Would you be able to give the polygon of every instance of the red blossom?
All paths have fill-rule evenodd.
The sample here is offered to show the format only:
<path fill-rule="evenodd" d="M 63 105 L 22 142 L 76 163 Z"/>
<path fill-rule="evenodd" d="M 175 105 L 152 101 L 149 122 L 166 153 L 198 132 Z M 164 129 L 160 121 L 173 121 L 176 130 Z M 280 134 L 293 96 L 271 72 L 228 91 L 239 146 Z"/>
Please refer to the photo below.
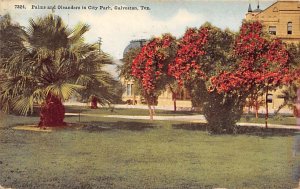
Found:
<path fill-rule="evenodd" d="M 261 23 L 257 22 L 250 23 L 243 23 L 239 34 L 236 39 L 234 53 L 238 60 L 237 65 L 229 74 L 224 72 L 216 76 L 211 82 L 218 92 L 226 92 L 234 90 L 249 90 L 256 86 L 261 88 L 267 85 L 270 87 L 276 87 L 287 82 L 288 82 L 287 76 L 289 76 L 288 53 L 284 44 L 278 39 L 268 40 L 264 37 Z"/>
<path fill-rule="evenodd" d="M 175 60 L 169 65 L 168 74 L 174 76 L 180 85 L 182 85 L 184 80 L 189 79 L 189 75 L 193 73 L 195 73 L 200 77 L 204 77 L 205 75 L 203 71 L 201 69 L 199 65 L 197 65 L 197 58 L 200 56 L 204 55 L 206 53 L 204 50 L 203 46 L 207 43 L 208 39 L 208 29 L 206 28 L 194 29 L 196 28 L 192 28 L 188 29 L 183 37 L 180 41 L 180 42 Z"/>

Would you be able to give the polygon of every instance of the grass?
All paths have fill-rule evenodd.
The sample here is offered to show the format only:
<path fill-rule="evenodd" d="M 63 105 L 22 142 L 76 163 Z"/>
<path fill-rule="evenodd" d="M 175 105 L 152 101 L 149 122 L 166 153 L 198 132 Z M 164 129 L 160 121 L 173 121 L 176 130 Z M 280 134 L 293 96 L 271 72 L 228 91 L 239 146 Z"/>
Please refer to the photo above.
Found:
<path fill-rule="evenodd" d="M 295 117 L 290 115 L 279 115 L 275 116 L 273 115 L 269 115 L 268 122 L 268 123 L 273 124 L 278 124 L 296 126 L 297 122 Z M 256 116 L 251 114 L 249 115 L 243 115 L 243 116 L 240 121 L 240 122 L 251 123 L 260 123 L 264 124 L 265 122 L 265 115 L 261 114 L 259 114 L 258 118 L 254 117 Z"/>
<path fill-rule="evenodd" d="M 263 137 L 248 135 L 228 135 L 212 136 L 201 130 L 189 130 L 186 123 L 166 121 L 143 121 L 96 117 L 82 117 L 82 120 L 87 126 L 80 130 L 71 129 L 48 133 L 13 130 L 11 127 L 17 124 L 23 124 L 36 123 L 39 118 L 33 117 L 2 116 L 0 127 L 0 185 L 7 187 L 20 188 L 130 188 L 211 188 L 219 187 L 234 188 L 294 188 L 298 185 L 300 174 L 300 135 L 292 134 L 285 136 L 273 136 Z M 77 117 L 66 117 L 67 122 L 77 122 Z"/>

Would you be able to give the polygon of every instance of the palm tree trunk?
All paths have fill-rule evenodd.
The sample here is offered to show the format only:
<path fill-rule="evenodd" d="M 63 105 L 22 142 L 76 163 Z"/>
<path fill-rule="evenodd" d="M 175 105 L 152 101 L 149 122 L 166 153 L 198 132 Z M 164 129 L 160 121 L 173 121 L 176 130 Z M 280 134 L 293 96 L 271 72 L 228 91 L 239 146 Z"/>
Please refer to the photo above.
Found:
<path fill-rule="evenodd" d="M 57 127 L 66 125 L 66 122 L 65 124 L 64 120 L 65 109 L 61 101 L 61 99 L 52 94 L 49 93 L 46 98 L 46 101 L 42 104 L 40 112 L 40 119 L 39 126 L 42 127 Z"/>
<path fill-rule="evenodd" d="M 98 101 L 96 97 L 94 96 L 93 95 L 91 102 L 91 109 L 96 109 L 99 107 L 97 105 Z"/>

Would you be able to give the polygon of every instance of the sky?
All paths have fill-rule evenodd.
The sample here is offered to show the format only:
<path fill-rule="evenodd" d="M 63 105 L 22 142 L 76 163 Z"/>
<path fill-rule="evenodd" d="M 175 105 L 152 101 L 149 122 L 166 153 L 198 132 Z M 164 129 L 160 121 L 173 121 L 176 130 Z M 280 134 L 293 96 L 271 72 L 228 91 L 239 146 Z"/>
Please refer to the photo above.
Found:
<path fill-rule="evenodd" d="M 199 27 L 207 21 L 218 27 L 223 29 L 228 28 L 234 31 L 238 31 L 248 9 L 249 2 L 254 10 L 257 6 L 258 0 L 242 0 L 238 1 L 222 0 L 160 0 L 134 0 L 113 0 L 109 1 L 97 0 L 0 0 L 0 16 L 9 13 L 14 21 L 27 28 L 29 19 L 44 16 L 51 13 L 62 17 L 66 24 L 72 28 L 80 22 L 89 24 L 91 28 L 85 35 L 86 42 L 91 43 L 97 42 L 101 36 L 102 44 L 102 50 L 110 55 L 116 60 L 122 58 L 125 47 L 129 44 L 131 40 L 142 39 L 140 38 L 148 39 L 154 36 L 159 36 L 164 33 L 169 33 L 180 38 L 188 27 Z M 260 8 L 265 9 L 277 0 L 259 0 Z M 139 9 L 137 10 L 115 10 L 116 5 L 118 7 L 131 7 Z M 80 8 L 75 10 L 67 9 L 58 9 L 62 6 L 66 8 L 72 6 Z M 141 6 L 149 8 L 142 9 Z"/>

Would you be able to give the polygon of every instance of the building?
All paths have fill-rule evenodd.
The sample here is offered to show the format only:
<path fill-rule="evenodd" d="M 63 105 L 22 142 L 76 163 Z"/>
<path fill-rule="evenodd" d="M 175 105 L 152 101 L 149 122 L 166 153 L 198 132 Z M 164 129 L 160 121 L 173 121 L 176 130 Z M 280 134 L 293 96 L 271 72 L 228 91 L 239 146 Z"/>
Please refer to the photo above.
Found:
<path fill-rule="evenodd" d="M 300 0 L 279 0 L 270 6 L 263 10 L 261 10 L 258 4 L 256 9 L 252 10 L 251 4 L 249 4 L 248 11 L 245 18 L 247 20 L 257 20 L 263 23 L 267 32 L 281 39 L 285 42 L 290 43 L 296 43 L 300 42 Z"/>

